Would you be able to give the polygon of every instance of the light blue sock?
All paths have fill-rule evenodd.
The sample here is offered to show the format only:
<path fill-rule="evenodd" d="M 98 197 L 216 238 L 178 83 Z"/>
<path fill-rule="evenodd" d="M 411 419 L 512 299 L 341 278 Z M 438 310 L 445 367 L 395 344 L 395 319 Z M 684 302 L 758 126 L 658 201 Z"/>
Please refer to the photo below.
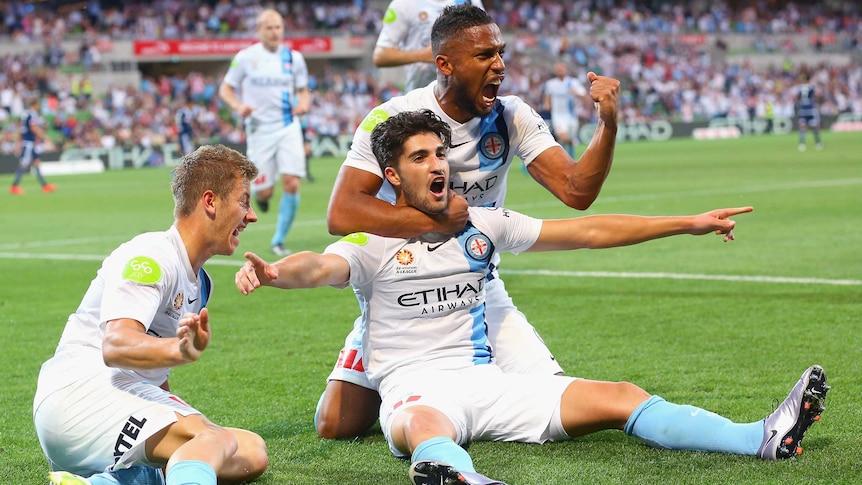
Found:
<path fill-rule="evenodd" d="M 210 465 L 202 461 L 190 460 L 175 463 L 168 471 L 166 481 L 166 485 L 217 485 L 216 473 Z"/>
<path fill-rule="evenodd" d="M 124 469 L 110 472 L 113 476 L 117 478 L 118 482 L 123 485 L 164 485 L 165 483 L 161 470 L 153 467 L 139 465 Z"/>
<path fill-rule="evenodd" d="M 624 429 L 626 434 L 637 437 L 652 447 L 676 450 L 686 450 L 729 453 L 743 455 L 755 455 L 763 439 L 764 425 L 763 420 L 751 423 L 739 424 L 716 414 L 693 406 L 670 403 L 658 396 L 652 396 L 638 407 L 630 417 Z"/>
<path fill-rule="evenodd" d="M 283 193 L 281 197 L 275 233 L 272 240 L 271 246 L 283 244 L 287 234 L 291 227 L 300 201 L 300 197 L 298 193 L 294 194 Z"/>
<path fill-rule="evenodd" d="M 159 469 L 147 466 L 139 465 L 125 469 L 99 473 L 86 478 L 93 485 L 164 485 L 165 482 Z"/>
<path fill-rule="evenodd" d="M 103 472 L 91 476 L 86 479 L 93 485 L 118 485 L 122 483 L 117 478 L 113 476 L 111 472 Z"/>
<path fill-rule="evenodd" d="M 437 437 L 423 441 L 415 448 L 411 458 L 412 462 L 423 460 L 433 460 L 443 462 L 462 472 L 476 472 L 471 458 L 465 449 L 454 442 L 452 439 L 444 437 Z"/>

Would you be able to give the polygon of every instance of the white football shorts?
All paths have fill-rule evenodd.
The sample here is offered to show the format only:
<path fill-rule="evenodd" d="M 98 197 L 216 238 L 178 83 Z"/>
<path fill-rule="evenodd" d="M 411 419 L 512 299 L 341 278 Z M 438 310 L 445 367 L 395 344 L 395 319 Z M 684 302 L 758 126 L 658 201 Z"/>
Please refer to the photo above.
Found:
<path fill-rule="evenodd" d="M 38 438 L 52 470 L 62 470 L 85 476 L 111 469 L 121 469 L 136 465 L 163 466 L 147 460 L 145 446 L 146 439 L 178 420 L 177 414 L 184 416 L 201 413 L 174 395 L 153 384 L 135 381 L 124 375 L 107 370 L 97 375 L 84 378 L 48 395 L 41 403 L 37 403 L 34 413 L 34 422 Z"/>
<path fill-rule="evenodd" d="M 403 410 L 416 405 L 430 406 L 447 416 L 455 427 L 459 444 L 463 445 L 473 441 L 513 441 L 538 444 L 571 439 L 562 426 L 560 411 L 562 394 L 575 378 L 563 376 L 507 374 L 491 363 L 455 371 L 422 370 L 393 375 L 383 382 L 381 390 L 383 400 L 380 410 L 380 423 L 393 455 L 400 457 L 407 456 L 392 445 L 391 428 L 394 417 Z"/>
<path fill-rule="evenodd" d="M 578 137 L 579 121 L 577 117 L 569 113 L 557 114 L 552 113 L 551 124 L 553 131 L 558 137 L 563 134 L 566 134 L 571 143 L 577 143 Z"/>
<path fill-rule="evenodd" d="M 273 187 L 280 174 L 287 174 L 302 178 L 306 176 L 306 170 L 304 144 L 302 129 L 298 120 L 285 127 L 273 127 L 269 125 L 260 125 L 248 124 L 247 129 L 247 141 L 246 156 L 258 167 L 259 175 L 252 185 L 252 190 L 257 191 Z"/>

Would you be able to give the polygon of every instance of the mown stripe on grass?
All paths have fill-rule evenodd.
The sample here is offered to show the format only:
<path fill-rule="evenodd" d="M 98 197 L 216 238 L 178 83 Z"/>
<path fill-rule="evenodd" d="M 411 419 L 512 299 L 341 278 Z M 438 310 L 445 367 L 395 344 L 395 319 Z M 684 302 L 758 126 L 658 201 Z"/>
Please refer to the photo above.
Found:
<path fill-rule="evenodd" d="M 690 274 L 655 272 L 614 272 L 592 271 L 559 271 L 535 269 L 537 270 L 500 270 L 502 274 L 564 277 L 575 278 L 615 278 L 648 279 L 703 280 L 757 283 L 826 285 L 838 286 L 855 286 L 862 285 L 862 280 L 765 276 L 726 275 L 714 274 Z M 37 253 L 0 253 L 0 259 L 32 259 L 78 261 L 100 261 L 106 257 L 102 255 L 68 254 Z M 225 259 L 217 257 L 210 260 L 207 265 L 233 266 L 238 267 L 242 265 L 245 260 L 235 259 Z"/>

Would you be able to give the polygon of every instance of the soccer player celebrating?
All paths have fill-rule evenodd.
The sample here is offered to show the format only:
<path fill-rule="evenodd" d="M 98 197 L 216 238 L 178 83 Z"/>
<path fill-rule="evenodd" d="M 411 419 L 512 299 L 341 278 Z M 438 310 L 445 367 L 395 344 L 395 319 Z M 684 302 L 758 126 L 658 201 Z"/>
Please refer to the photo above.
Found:
<path fill-rule="evenodd" d="M 236 273 L 235 284 L 244 295 L 264 285 L 287 289 L 323 286 L 351 287 L 362 305 L 366 373 L 383 398 L 379 413 L 384 434 L 394 455 L 411 458 L 410 481 L 416 485 L 454 483 L 481 485 L 502 483 L 477 473 L 463 445 L 476 440 L 512 441 L 534 443 L 564 440 L 606 429 L 618 429 L 656 448 L 742 454 L 771 460 L 795 457 L 806 430 L 820 417 L 829 388 L 823 368 L 815 365 L 806 370 L 783 403 L 763 420 L 741 424 L 693 406 L 673 404 L 630 383 L 597 381 L 563 376 L 507 373 L 498 367 L 487 335 L 485 286 L 492 274 L 492 255 L 501 251 L 513 252 L 612 248 L 680 234 L 701 235 L 715 233 L 730 241 L 735 223 L 730 217 L 753 210 L 749 207 L 719 209 L 692 216 L 645 217 L 625 215 L 600 215 L 569 219 L 539 220 L 503 208 L 471 207 L 465 229 L 452 237 L 434 233 L 408 238 L 384 237 L 366 233 L 354 233 L 329 246 L 322 254 L 302 252 L 269 264 L 253 253 L 246 253 L 247 263 Z M 446 155 L 453 136 L 448 125 L 429 110 L 400 113 L 377 125 L 371 136 L 372 149 L 387 180 L 395 191 L 397 206 L 408 206 L 432 215 L 447 211 L 452 197 L 448 185 L 450 173 Z"/>
<path fill-rule="evenodd" d="M 271 252 L 282 256 L 291 253 L 285 246 L 285 239 L 292 225 L 300 200 L 300 181 L 306 174 L 305 156 L 302 130 L 299 116 L 308 112 L 310 105 L 307 64 L 301 53 L 282 45 L 284 30 L 283 18 L 276 10 L 267 9 L 258 15 L 256 27 L 260 42 L 241 50 L 234 58 L 219 89 L 219 95 L 231 109 L 244 118 L 247 137 L 247 156 L 259 167 L 260 175 L 251 187 L 262 212 L 267 212 L 276 177 L 280 175 L 283 190 L 275 231 L 271 243 Z"/>
<path fill-rule="evenodd" d="M 211 337 L 210 317 L 206 305 L 212 291 L 212 282 L 202 266 L 212 255 L 232 255 L 239 243 L 239 233 L 258 219 L 250 203 L 249 183 L 257 176 L 257 169 L 244 155 L 221 145 L 206 145 L 184 157 L 175 169 L 172 183 L 175 223 L 166 231 L 141 234 L 117 248 L 104 261 L 77 309 L 69 318 L 55 353 L 41 368 L 34 403 L 34 419 L 37 436 L 52 470 L 50 483 L 66 485 L 98 485 L 115 484 L 156 485 L 164 484 L 160 468 L 167 467 L 166 485 L 240 483 L 259 477 L 267 468 L 268 460 L 264 439 L 250 431 L 219 426 L 171 392 L 168 379 L 171 368 L 194 362 L 207 347 Z"/>
<path fill-rule="evenodd" d="M 500 29 L 485 11 L 471 4 L 446 7 L 433 25 L 431 39 L 437 71 L 437 81 L 387 102 L 371 111 L 356 131 L 351 148 L 337 178 L 330 201 L 327 217 L 330 233 L 342 235 L 360 231 L 393 237 L 413 237 L 430 232 L 452 235 L 464 229 L 468 206 L 502 207 L 509 169 L 515 157 L 521 158 L 533 178 L 571 208 L 586 209 L 595 200 L 611 166 L 615 144 L 619 98 L 619 81 L 590 73 L 590 97 L 598 104 L 599 118 L 593 138 L 577 162 L 558 144 L 540 116 L 517 96 L 497 96 L 505 76 L 504 43 Z M 370 134 L 376 124 L 400 112 L 429 108 L 452 127 L 453 142 L 448 156 L 452 170 L 449 185 L 454 195 L 446 213 L 429 214 L 408 206 L 394 206 L 392 186 L 386 182 L 371 148 Z M 376 422 L 380 400 L 375 388 L 368 380 L 363 369 L 362 322 L 357 319 L 329 378 L 315 417 L 318 433 L 325 438 L 349 438 L 365 432 Z M 497 362 L 504 371 L 552 375 L 563 371 L 530 323 L 512 302 L 496 269 L 500 262 L 496 254 L 492 262 L 492 279 L 487 286 L 488 304 L 486 309 L 491 342 L 497 353 Z"/>

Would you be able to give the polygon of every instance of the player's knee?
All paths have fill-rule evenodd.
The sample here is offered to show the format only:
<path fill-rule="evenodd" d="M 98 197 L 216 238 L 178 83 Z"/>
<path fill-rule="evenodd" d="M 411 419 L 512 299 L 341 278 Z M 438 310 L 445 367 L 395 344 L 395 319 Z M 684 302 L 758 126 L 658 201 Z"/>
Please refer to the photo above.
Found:
<path fill-rule="evenodd" d="M 226 459 L 234 455 L 239 450 L 239 443 L 235 435 L 228 429 L 215 425 L 211 425 L 203 432 L 198 435 L 199 438 L 205 438 L 210 440 L 214 440 L 221 444 Z"/>
<path fill-rule="evenodd" d="M 266 444 L 262 437 L 254 433 L 248 433 L 249 435 L 243 442 L 244 449 L 242 451 L 247 456 L 246 465 L 248 475 L 246 479 L 252 480 L 258 477 L 264 473 L 268 467 L 269 459 Z"/>
<path fill-rule="evenodd" d="M 614 384 L 617 397 L 617 402 L 624 403 L 628 406 L 633 406 L 635 407 L 650 397 L 650 394 L 640 387 L 630 382 L 618 382 Z"/>
<path fill-rule="evenodd" d="M 317 417 L 316 426 L 316 430 L 319 437 L 326 439 L 350 439 L 355 438 L 364 434 L 370 429 L 376 419 L 376 416 L 372 419 L 366 416 L 359 416 L 337 412 L 331 410 L 321 409 Z"/>

